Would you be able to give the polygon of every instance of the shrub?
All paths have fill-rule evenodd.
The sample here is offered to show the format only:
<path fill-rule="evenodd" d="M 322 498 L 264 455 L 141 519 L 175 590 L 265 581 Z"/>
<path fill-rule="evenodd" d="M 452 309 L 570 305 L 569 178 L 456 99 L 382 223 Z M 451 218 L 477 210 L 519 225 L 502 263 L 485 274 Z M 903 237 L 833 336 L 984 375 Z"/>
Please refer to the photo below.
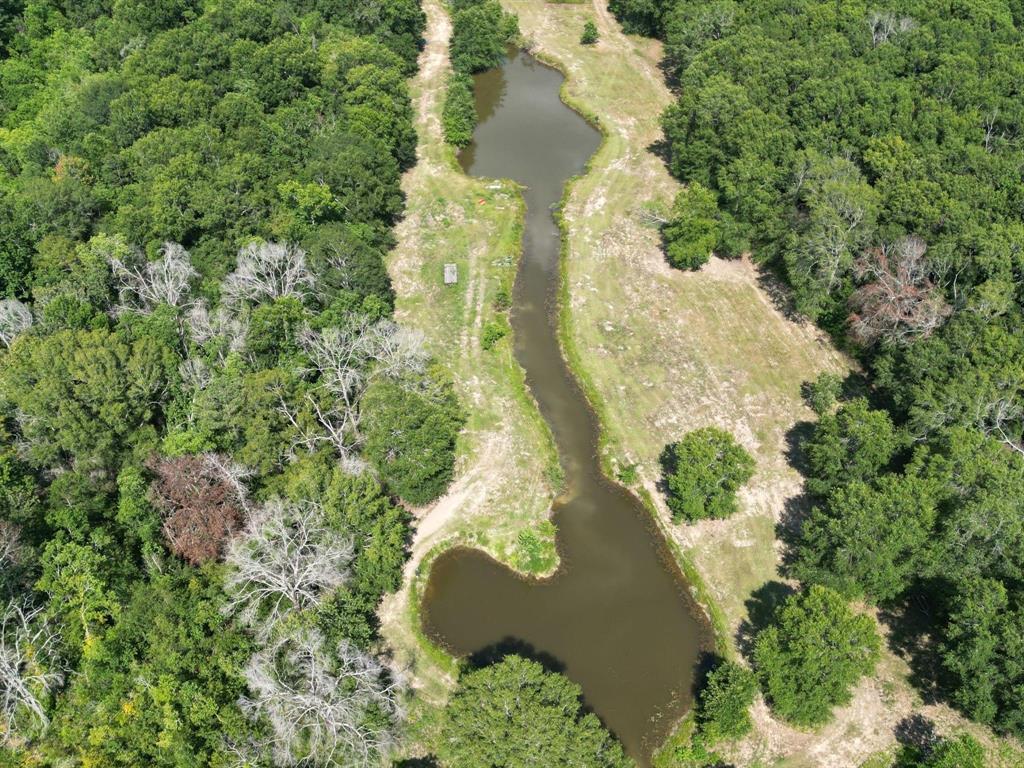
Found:
<path fill-rule="evenodd" d="M 442 113 L 442 125 L 445 139 L 448 143 L 458 147 L 467 146 L 472 140 L 477 120 L 472 77 L 463 73 L 455 73 L 449 78 L 447 94 Z"/>
<path fill-rule="evenodd" d="M 679 442 L 666 446 L 661 458 L 667 492 L 667 503 L 677 523 L 681 518 L 692 521 L 708 518 L 726 518 L 736 510 L 735 491 L 752 477 L 756 465 L 752 456 L 725 431 L 709 427 L 690 432 Z"/>
<path fill-rule="evenodd" d="M 758 689 L 756 677 L 750 670 L 734 662 L 724 661 L 710 673 L 700 696 L 698 717 L 701 731 L 710 743 L 722 738 L 733 739 L 741 737 L 748 733 L 752 727 L 749 710 Z"/>
<path fill-rule="evenodd" d="M 719 242 L 721 231 L 718 208 L 714 193 L 697 182 L 693 182 L 678 192 L 674 202 L 671 219 L 663 226 L 662 234 L 667 258 L 672 265 L 680 269 L 695 270 L 704 265 Z"/>
<path fill-rule="evenodd" d="M 583 45 L 593 45 L 597 43 L 599 39 L 599 34 L 596 25 L 593 21 L 588 19 L 585 23 L 583 29 L 580 39 L 580 43 Z"/>
<path fill-rule="evenodd" d="M 838 375 L 828 372 L 823 372 L 812 382 L 805 382 L 802 389 L 806 403 L 819 417 L 830 411 L 837 401 L 842 391 L 842 379 Z"/>
<path fill-rule="evenodd" d="M 492 349 L 496 343 L 507 335 L 509 328 L 506 322 L 495 320 L 490 320 L 484 324 L 481 337 L 481 344 L 484 350 L 488 350 Z"/>

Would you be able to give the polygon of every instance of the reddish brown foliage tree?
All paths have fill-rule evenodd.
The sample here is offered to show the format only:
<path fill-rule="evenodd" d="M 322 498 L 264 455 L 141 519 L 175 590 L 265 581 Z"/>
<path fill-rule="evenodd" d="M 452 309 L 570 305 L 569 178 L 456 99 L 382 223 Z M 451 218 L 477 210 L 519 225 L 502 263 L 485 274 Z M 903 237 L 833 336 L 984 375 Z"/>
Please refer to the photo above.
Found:
<path fill-rule="evenodd" d="M 869 345 L 883 339 L 903 344 L 920 337 L 926 337 L 943 323 L 951 311 L 931 277 L 925 255 L 926 245 L 919 237 L 905 237 L 894 243 L 869 250 L 855 262 L 855 275 L 866 282 L 852 294 L 850 302 L 852 313 L 849 319 L 852 334 L 861 343 Z"/>
<path fill-rule="evenodd" d="M 153 502 L 164 514 L 163 534 L 172 552 L 194 565 L 218 558 L 228 539 L 242 524 L 245 506 L 244 474 L 222 458 L 211 454 L 199 456 L 153 457 L 146 466 L 156 475 L 151 485 Z"/>

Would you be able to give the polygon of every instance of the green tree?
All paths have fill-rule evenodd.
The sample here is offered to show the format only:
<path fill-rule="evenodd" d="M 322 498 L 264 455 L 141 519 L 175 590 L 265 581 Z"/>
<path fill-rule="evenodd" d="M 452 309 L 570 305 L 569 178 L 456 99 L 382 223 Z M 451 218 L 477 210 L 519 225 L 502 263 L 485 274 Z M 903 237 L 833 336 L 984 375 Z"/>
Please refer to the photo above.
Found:
<path fill-rule="evenodd" d="M 442 761 L 451 768 L 477 768 L 482 765 L 505 766 L 509 768 L 534 768 L 577 765 L 598 768 L 624 768 L 633 764 L 623 754 L 621 747 L 603 727 L 595 714 L 582 712 L 580 687 L 559 674 L 546 672 L 539 663 L 515 656 L 508 656 L 495 665 L 463 674 L 446 709 L 442 729 Z"/>
<path fill-rule="evenodd" d="M 816 426 L 813 435 L 804 445 L 808 467 L 807 489 L 813 494 L 824 496 L 840 485 L 857 480 L 870 480 L 891 461 L 899 445 L 899 440 L 891 418 L 886 411 L 871 409 L 866 399 L 858 398 L 843 404 L 834 414 L 822 414 Z"/>
<path fill-rule="evenodd" d="M 953 607 L 941 646 L 943 665 L 952 682 L 954 703 L 973 719 L 1019 735 L 1024 733 L 1024 704 L 1019 694 L 1024 687 L 1024 612 L 1019 604 L 1017 594 L 1009 592 L 1004 584 L 991 579 L 974 579 L 960 586 L 950 603 Z"/>
<path fill-rule="evenodd" d="M 929 555 L 937 515 L 934 484 L 914 476 L 884 475 L 873 486 L 857 480 L 833 490 L 824 506 L 814 508 L 803 525 L 797 546 L 798 556 L 795 572 L 801 579 L 829 585 L 849 596 L 866 596 L 877 601 L 887 601 L 904 592 L 916 575 L 930 570 Z"/>
<path fill-rule="evenodd" d="M 874 622 L 870 617 L 853 613 L 840 594 L 824 586 L 815 585 L 788 599 L 780 609 L 773 623 L 756 636 L 754 651 L 754 663 L 764 691 L 772 707 L 779 716 L 799 726 L 816 726 L 828 721 L 833 707 L 847 703 L 851 697 L 851 688 L 861 677 L 872 673 L 880 654 L 880 641 Z"/>
<path fill-rule="evenodd" d="M 897 759 L 896 768 L 985 768 L 986 756 L 984 748 L 969 734 L 964 733 L 952 738 L 943 739 L 923 755 L 921 750 L 913 747 L 904 747 Z"/>
<path fill-rule="evenodd" d="M 471 74 L 497 66 L 503 61 L 507 46 L 518 32 L 515 16 L 505 12 L 496 0 L 486 0 L 457 11 L 453 14 L 453 26 L 450 52 L 452 64 L 456 71 Z"/>
<path fill-rule="evenodd" d="M 119 766 L 147 765 L 174 768 L 197 765 L 211 765 L 224 758 L 225 737 L 237 739 L 246 735 L 245 720 L 236 703 L 245 690 L 240 672 L 250 652 L 250 642 L 226 622 L 219 608 L 223 600 L 221 589 L 206 575 L 178 566 L 171 572 L 137 586 L 117 621 L 83 658 L 82 674 L 74 676 L 54 721 L 55 734 L 67 751 L 85 763 Z"/>
<path fill-rule="evenodd" d="M 708 518 L 726 518 L 736 510 L 736 491 L 753 476 L 756 465 L 754 459 L 728 432 L 711 427 L 691 431 L 678 442 L 666 446 L 661 457 L 663 477 L 667 490 L 667 503 L 676 521 L 684 519 L 692 521 Z"/>
<path fill-rule="evenodd" d="M 362 407 L 365 412 L 365 453 L 376 466 L 387 486 L 410 504 L 424 504 L 435 499 L 443 493 L 452 477 L 456 438 L 463 424 L 463 417 L 450 384 L 432 383 L 427 391 L 421 392 L 391 381 L 380 381 L 369 388 L 363 398 Z"/>
<path fill-rule="evenodd" d="M 672 265 L 681 269 L 696 270 L 708 261 L 720 240 L 720 229 L 718 208 L 714 193 L 697 182 L 692 182 L 678 192 L 673 205 L 672 216 L 662 231 L 667 257 Z"/>
<path fill-rule="evenodd" d="M 711 671 L 700 694 L 697 716 L 701 734 L 710 743 L 723 739 L 736 739 L 745 735 L 753 728 L 749 712 L 758 688 L 756 676 L 748 669 L 734 662 L 724 661 Z"/>
<path fill-rule="evenodd" d="M 38 466 L 50 466 L 66 457 L 101 466 L 111 466 L 125 451 L 135 447 L 152 446 L 155 436 L 154 424 L 161 417 L 163 404 L 169 399 L 175 381 L 178 358 L 173 351 L 149 338 L 131 339 L 102 330 L 92 331 L 62 331 L 47 337 L 20 339 L 0 365 L 0 393 L 18 412 L 22 438 L 27 442 L 29 459 Z"/>
<path fill-rule="evenodd" d="M 472 78 L 466 73 L 455 73 L 448 79 L 448 87 L 442 115 L 442 124 L 446 142 L 458 147 L 465 147 L 471 143 L 477 120 Z"/>

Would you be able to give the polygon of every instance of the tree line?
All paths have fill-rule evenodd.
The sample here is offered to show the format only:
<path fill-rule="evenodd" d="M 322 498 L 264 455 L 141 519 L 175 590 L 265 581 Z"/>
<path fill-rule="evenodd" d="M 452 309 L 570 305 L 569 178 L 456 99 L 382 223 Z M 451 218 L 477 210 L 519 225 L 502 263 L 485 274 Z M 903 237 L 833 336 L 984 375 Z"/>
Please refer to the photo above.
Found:
<path fill-rule="evenodd" d="M 475 104 L 472 75 L 500 65 L 504 59 L 509 45 L 519 36 L 518 21 L 514 14 L 504 11 L 498 0 L 451 0 L 452 32 L 450 43 L 450 59 L 453 71 L 448 80 L 445 100 L 442 113 L 442 125 L 445 141 L 459 148 L 467 146 L 472 140 L 478 118 Z"/>
<path fill-rule="evenodd" d="M 1020 637 L 1024 636 L 1024 341 L 1022 303 L 1024 104 L 1019 87 L 1024 73 L 1024 5 L 1014 0 L 971 3 L 763 2 L 664 0 L 615 0 L 610 4 L 628 31 L 657 36 L 665 41 L 665 65 L 678 98 L 661 116 L 670 171 L 684 184 L 663 232 L 668 260 L 680 268 L 698 269 L 712 252 L 728 257 L 748 252 L 790 283 L 795 311 L 817 322 L 863 364 L 868 379 L 862 385 L 826 377 L 808 385 L 808 395 L 820 418 L 804 448 L 812 511 L 790 536 L 790 575 L 891 610 L 925 616 L 915 651 L 922 679 L 970 717 L 1005 733 L 1024 735 Z"/>

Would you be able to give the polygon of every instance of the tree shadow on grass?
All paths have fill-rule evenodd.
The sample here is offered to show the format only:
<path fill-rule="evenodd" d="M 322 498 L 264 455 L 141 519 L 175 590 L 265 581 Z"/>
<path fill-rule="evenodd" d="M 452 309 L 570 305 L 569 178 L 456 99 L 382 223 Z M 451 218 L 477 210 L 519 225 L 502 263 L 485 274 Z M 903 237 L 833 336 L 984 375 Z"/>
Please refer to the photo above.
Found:
<path fill-rule="evenodd" d="M 393 763 L 391 768 L 440 768 L 440 764 L 435 757 L 431 756 L 421 757 L 401 760 Z"/>
<path fill-rule="evenodd" d="M 942 600 L 935 601 L 926 597 L 944 594 L 950 588 L 942 579 L 928 579 L 913 586 L 903 601 L 884 607 L 879 613 L 879 619 L 888 627 L 887 643 L 892 651 L 906 661 L 910 668 L 910 682 L 919 693 L 926 704 L 935 704 L 946 700 L 951 684 L 944 670 L 940 648 L 934 637 L 935 628 L 945 622 L 945 611 L 940 608 Z"/>
<path fill-rule="evenodd" d="M 671 151 L 671 146 L 667 139 L 662 136 L 651 143 L 645 149 L 659 159 L 666 167 L 670 167 Z"/>
<path fill-rule="evenodd" d="M 806 317 L 797 310 L 793 295 L 781 275 L 765 267 L 755 271 L 757 282 L 762 291 L 768 296 L 774 308 L 788 320 L 792 322 L 806 322 Z M 824 340 L 818 339 L 818 344 L 824 344 Z"/>
<path fill-rule="evenodd" d="M 908 747 L 925 756 L 929 755 L 940 740 L 934 721 L 933 721 L 919 713 L 915 713 L 900 720 L 894 728 L 894 735 L 898 743 L 904 747 Z"/>
<path fill-rule="evenodd" d="M 768 581 L 752 593 L 746 602 L 747 616 L 740 624 L 736 634 L 737 648 L 749 659 L 752 653 L 756 636 L 764 629 L 772 623 L 779 608 L 796 590 L 790 585 L 780 581 Z"/>

